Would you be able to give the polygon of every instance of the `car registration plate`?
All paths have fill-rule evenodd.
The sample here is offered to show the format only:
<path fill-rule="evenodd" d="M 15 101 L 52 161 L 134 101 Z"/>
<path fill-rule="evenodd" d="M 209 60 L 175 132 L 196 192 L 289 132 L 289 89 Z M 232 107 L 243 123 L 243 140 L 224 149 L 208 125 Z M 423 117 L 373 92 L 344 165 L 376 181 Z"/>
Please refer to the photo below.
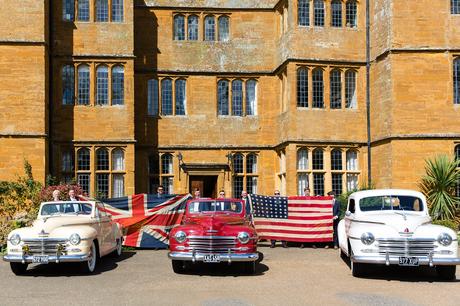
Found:
<path fill-rule="evenodd" d="M 49 258 L 48 255 L 33 255 L 32 262 L 35 263 L 43 263 L 47 264 L 49 262 Z"/>
<path fill-rule="evenodd" d="M 220 255 L 214 254 L 206 254 L 208 255 L 204 255 L 203 262 L 217 263 L 220 262 Z"/>
<path fill-rule="evenodd" d="M 402 266 L 419 266 L 419 258 L 415 257 L 399 257 L 399 265 Z"/>

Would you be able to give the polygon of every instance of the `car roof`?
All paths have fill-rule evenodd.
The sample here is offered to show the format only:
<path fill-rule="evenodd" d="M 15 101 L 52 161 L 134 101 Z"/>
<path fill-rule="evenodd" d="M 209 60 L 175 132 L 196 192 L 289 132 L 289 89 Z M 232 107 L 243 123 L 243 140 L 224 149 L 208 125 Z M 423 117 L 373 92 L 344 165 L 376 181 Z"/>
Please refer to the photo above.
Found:
<path fill-rule="evenodd" d="M 356 199 L 368 197 L 373 196 L 396 195 L 397 196 L 412 196 L 422 198 L 420 199 L 425 200 L 425 196 L 420 192 L 412 190 L 406 189 L 372 189 L 370 190 L 366 190 L 354 192 L 354 193 L 350 195 L 350 198 Z"/>

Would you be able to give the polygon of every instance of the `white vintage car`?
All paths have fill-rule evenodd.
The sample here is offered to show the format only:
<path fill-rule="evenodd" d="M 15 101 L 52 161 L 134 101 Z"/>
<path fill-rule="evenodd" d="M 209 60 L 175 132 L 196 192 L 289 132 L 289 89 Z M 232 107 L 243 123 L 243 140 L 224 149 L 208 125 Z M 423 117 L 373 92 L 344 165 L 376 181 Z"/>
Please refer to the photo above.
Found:
<path fill-rule="evenodd" d="M 392 189 L 357 191 L 349 197 L 345 218 L 339 222 L 338 229 L 339 244 L 342 257 L 349 256 L 352 274 L 357 277 L 363 275 L 366 270 L 366 264 L 376 264 L 410 266 L 426 265 L 436 268 L 439 277 L 446 280 L 455 280 L 456 267 L 460 262 L 458 255 L 458 246 L 457 233 L 449 228 L 431 224 L 431 219 L 429 215 L 424 195 L 416 191 Z"/>
<path fill-rule="evenodd" d="M 14 230 L 8 235 L 7 248 L 7 254 L 3 257 L 4 261 L 10 262 L 11 270 L 17 275 L 22 274 L 26 271 L 28 264 L 33 263 L 46 264 L 50 263 L 81 262 L 81 266 L 84 272 L 91 273 L 95 270 L 98 258 L 111 253 L 120 257 L 122 250 L 122 233 L 121 226 L 112 220 L 110 216 L 105 212 L 103 203 L 96 201 L 64 201 L 62 202 L 45 202 L 41 204 L 37 218 L 31 227 L 22 228 Z"/>

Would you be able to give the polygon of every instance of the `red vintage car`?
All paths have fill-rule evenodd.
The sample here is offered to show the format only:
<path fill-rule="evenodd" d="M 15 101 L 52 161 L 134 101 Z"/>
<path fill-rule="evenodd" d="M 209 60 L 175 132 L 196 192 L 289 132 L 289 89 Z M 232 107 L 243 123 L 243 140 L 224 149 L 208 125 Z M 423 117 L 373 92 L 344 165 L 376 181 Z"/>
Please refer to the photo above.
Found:
<path fill-rule="evenodd" d="M 173 272 L 182 273 L 186 269 L 186 265 L 194 262 L 215 263 L 225 262 L 229 264 L 240 261 L 244 266 L 246 272 L 251 274 L 255 273 L 256 263 L 259 257 L 257 251 L 257 242 L 258 238 L 255 229 L 246 215 L 244 201 L 236 199 L 192 199 L 187 202 L 185 215 L 181 225 L 171 230 L 169 237 L 169 245 L 170 251 L 168 256 L 172 261 Z"/>

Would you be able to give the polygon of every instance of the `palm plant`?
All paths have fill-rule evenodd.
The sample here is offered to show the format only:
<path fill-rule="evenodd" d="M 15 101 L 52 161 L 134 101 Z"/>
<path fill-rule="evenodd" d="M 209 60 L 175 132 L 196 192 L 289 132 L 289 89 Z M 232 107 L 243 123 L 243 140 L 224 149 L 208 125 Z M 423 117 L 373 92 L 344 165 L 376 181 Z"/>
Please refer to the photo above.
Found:
<path fill-rule="evenodd" d="M 422 178 L 419 186 L 421 190 L 427 198 L 428 206 L 431 214 L 434 220 L 454 220 L 460 198 L 456 196 L 456 188 L 460 181 L 460 172 L 458 168 L 460 165 L 460 160 L 451 160 L 447 155 L 441 155 L 431 159 L 426 160 L 425 169 L 426 173 Z"/>

